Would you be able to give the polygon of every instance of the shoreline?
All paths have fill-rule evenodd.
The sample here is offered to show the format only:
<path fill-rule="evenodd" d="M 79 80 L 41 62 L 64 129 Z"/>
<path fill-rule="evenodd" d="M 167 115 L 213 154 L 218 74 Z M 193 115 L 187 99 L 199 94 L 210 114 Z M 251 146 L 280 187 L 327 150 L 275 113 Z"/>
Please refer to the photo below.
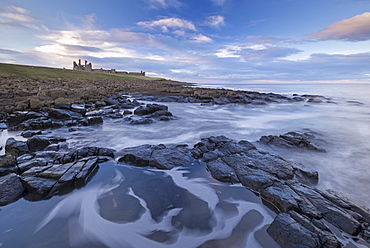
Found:
<path fill-rule="evenodd" d="M 134 118 L 128 121 L 140 121 L 132 124 L 150 124 L 147 120 L 158 121 L 172 121 L 172 115 L 162 102 L 192 102 L 206 104 L 241 104 L 266 105 L 270 103 L 291 102 L 324 103 L 331 103 L 330 99 L 316 95 L 294 95 L 290 97 L 277 94 L 215 89 L 183 87 L 183 83 L 143 82 L 124 82 L 87 81 L 79 85 L 74 81 L 40 81 L 36 79 L 7 78 L 6 80 L 15 80 L 18 84 L 8 83 L 8 102 L 13 101 L 12 108 L 7 108 L 3 114 L 2 121 L 6 120 L 8 127 L 23 131 L 56 128 L 63 126 L 79 126 L 100 125 L 103 121 L 102 117 L 109 118 Z M 340 220 L 333 220 L 330 214 L 323 210 L 319 213 L 303 210 L 301 205 L 294 205 L 291 201 L 313 202 L 304 192 L 313 188 L 296 184 L 315 177 L 312 172 L 300 171 L 299 175 L 278 176 L 279 186 L 274 183 L 268 186 L 257 187 L 248 179 L 242 182 L 246 187 L 262 194 L 263 198 L 274 204 L 282 214 L 274 223 L 274 229 L 282 231 L 271 235 L 282 245 L 295 244 L 291 237 L 285 237 L 284 233 L 295 232 L 304 227 L 304 233 L 295 233 L 296 238 L 301 235 L 316 236 L 312 244 L 331 244 L 333 248 L 340 244 L 322 226 L 310 223 L 314 220 L 324 219 L 345 229 L 342 225 Z M 194 159 L 201 159 L 205 162 L 213 177 L 221 181 L 237 182 L 241 178 L 248 178 L 248 174 L 239 174 L 241 169 L 233 166 L 239 162 L 224 163 L 229 160 L 229 152 L 243 156 L 251 151 L 255 152 L 254 148 L 246 143 L 237 143 L 224 137 L 210 137 L 209 139 L 198 144 L 194 144 L 198 151 L 192 151 Z M 353 226 L 344 231 L 355 236 L 361 233 L 364 238 L 368 238 L 369 211 L 347 199 L 334 193 L 327 193 L 313 190 L 310 194 L 318 194 L 329 200 L 329 203 L 318 203 L 339 208 L 337 214 L 343 214 L 347 220 L 353 222 Z M 94 149 L 88 148 L 87 154 L 91 152 L 91 156 L 96 156 L 95 160 L 82 157 L 78 161 L 73 161 L 74 165 L 82 162 L 91 164 L 91 172 L 95 171 L 100 159 L 104 160 L 108 158 L 99 158 L 100 148 Z M 164 146 L 145 147 L 150 155 L 154 151 L 162 151 L 171 154 L 185 154 L 190 151 Z M 269 177 L 282 171 L 268 173 L 267 179 L 259 173 L 266 173 L 265 169 L 259 168 L 257 172 L 257 182 L 267 180 L 275 183 L 275 179 Z M 49 137 L 41 141 L 48 145 L 35 150 L 36 154 L 52 144 L 59 146 L 59 141 L 55 143 Z M 291 193 L 289 189 L 282 195 L 276 193 L 277 189 L 287 187 L 293 187 L 294 192 L 299 192 L 299 197 Z M 293 182 L 294 187 L 281 180 L 303 177 L 307 177 L 304 181 Z M 135 108 L 134 112 L 125 117 L 116 111 L 127 108 Z M 143 106 L 137 101 L 141 100 L 156 101 L 162 103 Z M 122 161 L 135 165 L 136 161 L 145 161 L 145 158 L 130 160 L 122 157 Z M 236 149 L 225 152 L 222 147 L 225 143 Z M 105 150 L 102 154 L 106 157 L 115 157 L 110 150 Z M 352 212 L 357 212 L 360 217 L 353 216 L 345 210 L 349 205 Z M 127 99 L 124 94 L 136 95 L 136 100 Z M 90 111 L 101 111 L 95 115 L 85 116 Z M 159 169 L 170 169 L 165 165 L 159 163 Z M 266 142 L 274 142 L 277 138 L 269 137 Z M 297 229 L 285 229 L 293 223 Z M 216 148 L 221 150 L 214 154 L 215 145 L 211 145 L 216 143 Z M 152 162 L 148 161 L 144 166 L 151 166 Z M 41 120 L 45 121 L 43 125 L 36 124 Z M 134 155 L 128 155 L 129 159 L 136 156 L 134 150 Z M 37 91 L 30 89 L 38 85 Z M 220 159 L 224 162 L 212 164 Z M 11 154 L 17 158 L 21 154 Z M 105 83 L 104 88 L 97 87 Z M 296 167 L 288 170 L 297 171 Z M 40 134 L 33 134 L 32 137 L 36 137 Z M 26 166 L 24 170 L 33 168 Z M 58 151 L 62 148 L 52 148 Z M 64 161 L 57 161 L 63 165 Z M 78 86 L 76 91 L 73 85 Z M 24 147 L 23 143 L 18 145 Z M 26 151 L 23 155 L 30 153 Z M 88 172 L 86 179 L 90 176 Z"/>

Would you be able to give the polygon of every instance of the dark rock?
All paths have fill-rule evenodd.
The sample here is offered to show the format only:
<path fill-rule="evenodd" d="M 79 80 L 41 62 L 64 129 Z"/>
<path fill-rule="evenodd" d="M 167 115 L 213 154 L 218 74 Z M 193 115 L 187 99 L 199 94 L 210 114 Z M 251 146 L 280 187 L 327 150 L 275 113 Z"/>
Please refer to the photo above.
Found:
<path fill-rule="evenodd" d="M 150 124 L 154 122 L 153 119 L 149 118 L 141 118 L 139 119 L 135 119 L 130 121 L 130 124 L 135 125 Z"/>
<path fill-rule="evenodd" d="M 26 142 L 22 141 L 18 141 L 13 138 L 8 138 L 6 142 L 5 149 L 5 153 L 8 154 L 12 155 L 16 157 L 29 153 L 29 150 L 27 145 Z"/>
<path fill-rule="evenodd" d="M 43 150 L 48 146 L 51 144 L 51 143 L 48 138 L 39 136 L 35 136 L 27 140 L 27 145 L 30 152 L 42 151 Z"/>
<path fill-rule="evenodd" d="M 166 116 L 168 117 L 173 116 L 172 113 L 166 110 L 159 110 L 153 113 L 154 114 L 149 115 L 149 117 L 156 118 L 163 117 L 161 116 Z"/>
<path fill-rule="evenodd" d="M 102 117 L 98 116 L 94 116 L 92 117 L 88 117 L 87 119 L 89 124 L 91 125 L 95 125 L 102 124 L 103 122 L 103 121 Z"/>
<path fill-rule="evenodd" d="M 7 125 L 11 127 L 14 126 L 15 126 L 27 120 L 43 117 L 46 115 L 42 113 L 32 112 L 14 112 L 8 116 L 6 120 Z"/>
<path fill-rule="evenodd" d="M 73 119 L 73 118 L 77 119 L 82 117 L 82 114 L 68 110 L 62 109 L 57 109 L 53 108 L 49 110 L 49 115 L 50 117 L 58 120 L 62 120 Z"/>
<path fill-rule="evenodd" d="M 22 177 L 21 179 L 26 191 L 27 191 L 27 195 L 25 197 L 26 199 L 31 200 L 38 200 L 45 199 L 49 198 L 48 194 L 53 186 L 57 183 L 55 180 L 47 178 L 38 177 L 30 176 L 25 176 L 27 177 Z"/>
<path fill-rule="evenodd" d="M 337 248 L 342 247 L 340 243 L 332 233 L 328 230 L 322 230 L 318 228 L 312 223 L 308 220 L 301 216 L 293 212 L 291 214 L 285 213 L 281 213 L 276 217 L 267 230 L 268 232 L 275 240 L 281 247 L 296 247 L 313 248 L 320 247 Z M 295 218 L 290 215 L 292 214 Z"/>
<path fill-rule="evenodd" d="M 354 202 L 334 191 L 322 191 L 305 184 L 309 181 L 310 185 L 318 181 L 318 172 L 307 170 L 298 165 L 286 160 L 281 157 L 258 150 L 250 143 L 245 141 L 235 142 L 223 136 L 217 136 L 202 140 L 193 147 L 192 154 L 195 158 L 202 158 L 213 177 L 219 180 L 234 183 L 239 181 L 246 187 L 260 194 L 263 199 L 272 204 L 281 212 L 268 229 L 271 236 L 283 247 L 340 247 L 341 245 L 322 220 L 326 221 L 332 225 L 353 236 L 361 235 L 366 241 L 370 222 L 370 210 L 364 206 Z"/>
<path fill-rule="evenodd" d="M 32 159 L 33 157 L 34 159 L 34 154 L 24 154 L 24 155 L 17 157 L 16 160 L 17 164 L 24 163 L 22 162 L 27 162 L 27 161 Z"/>
<path fill-rule="evenodd" d="M 155 167 L 161 169 L 171 169 L 177 166 L 180 166 L 188 164 L 190 160 L 189 155 L 189 149 L 185 146 L 171 146 L 159 145 L 155 146 L 151 145 L 143 145 L 138 147 L 126 148 L 119 152 L 122 157 L 117 161 L 141 167 L 148 166 Z"/>
<path fill-rule="evenodd" d="M 26 171 L 34 167 L 44 167 L 48 165 L 48 161 L 44 158 L 36 158 L 32 159 L 22 163 L 19 163 L 17 166 L 19 170 L 20 174 L 21 174 Z"/>
<path fill-rule="evenodd" d="M 27 131 L 23 131 L 21 134 L 22 137 L 27 138 L 28 138 L 32 137 L 36 135 L 40 135 L 43 133 L 39 130 L 33 131 L 29 130 L 25 130 Z"/>
<path fill-rule="evenodd" d="M 85 104 L 73 104 L 71 105 L 71 109 L 73 112 L 80 113 L 81 115 L 85 115 L 86 111 L 86 107 Z"/>
<path fill-rule="evenodd" d="M 36 130 L 43 129 L 41 130 L 52 128 L 59 128 L 63 126 L 64 125 L 62 121 L 54 120 L 50 120 L 49 118 L 45 117 L 39 117 L 41 118 L 31 119 L 27 120 L 17 125 L 10 128 L 10 130 Z"/>
<path fill-rule="evenodd" d="M 6 175 L 10 173 L 17 172 L 18 170 L 18 168 L 16 166 L 16 162 L 15 158 L 11 155 L 7 154 L 9 155 L 6 155 L 0 156 L 0 176 L 2 176 Z"/>
<path fill-rule="evenodd" d="M 104 148 L 98 148 L 97 156 L 102 156 L 114 158 L 115 156 L 115 151 L 114 149 Z"/>
<path fill-rule="evenodd" d="M 161 116 L 161 118 L 160 116 L 158 120 L 161 121 L 169 121 L 173 119 L 171 116 Z"/>
<path fill-rule="evenodd" d="M 161 110 L 163 110 L 167 111 L 168 109 L 168 107 L 164 105 L 154 104 L 148 104 L 144 107 L 145 106 L 140 106 L 139 108 L 135 109 L 134 114 L 137 115 L 149 115 Z"/>
<path fill-rule="evenodd" d="M 12 173 L 5 176 L 0 177 L 0 206 L 6 205 L 13 202 L 17 200 L 23 195 L 24 191 L 24 189 L 21 181 L 16 174 Z"/>
<path fill-rule="evenodd" d="M 143 146 L 139 146 L 131 148 L 126 148 L 124 149 L 119 152 L 122 157 L 117 160 L 120 162 L 125 162 L 125 163 L 141 167 L 144 167 L 149 166 L 150 158 L 151 160 L 152 150 L 153 150 L 151 145 L 141 145 Z"/>
<path fill-rule="evenodd" d="M 259 142 L 264 144 L 267 145 L 271 145 L 282 148 L 286 148 L 290 149 L 294 148 L 305 149 L 314 151 L 319 152 L 326 152 L 325 149 L 319 147 L 311 142 L 315 137 L 312 132 L 289 132 L 279 136 L 268 135 L 270 136 L 262 136 L 259 141 Z"/>

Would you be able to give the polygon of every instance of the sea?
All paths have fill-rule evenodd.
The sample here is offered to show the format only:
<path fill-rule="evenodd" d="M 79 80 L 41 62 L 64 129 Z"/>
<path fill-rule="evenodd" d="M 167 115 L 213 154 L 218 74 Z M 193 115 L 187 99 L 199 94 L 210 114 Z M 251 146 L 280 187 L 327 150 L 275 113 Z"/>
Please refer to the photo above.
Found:
<path fill-rule="evenodd" d="M 0 247 L 221 247 L 280 247 L 267 233 L 266 229 L 276 216 L 276 211 L 258 196 L 240 185 L 222 183 L 212 179 L 202 163 L 194 161 L 183 167 L 165 171 L 152 168 L 139 168 L 111 161 L 99 165 L 100 169 L 87 185 L 68 194 L 41 201 L 32 202 L 22 199 L 0 208 Z M 78 129 L 73 133 L 66 128 L 51 130 L 53 134 L 67 138 L 70 147 L 80 147 L 89 145 L 120 149 L 146 144 L 187 144 L 190 148 L 203 138 L 222 135 L 235 140 L 247 140 L 256 144 L 259 149 L 282 156 L 286 159 L 300 164 L 319 173 L 318 188 L 335 190 L 370 208 L 370 84 L 225 84 L 197 85 L 202 87 L 246 90 L 287 95 L 298 94 L 320 95 L 329 99 L 320 103 L 297 102 L 262 105 L 210 105 L 191 103 L 164 103 L 177 119 L 166 122 L 158 122 L 148 125 L 128 125 L 120 120 L 104 120 L 104 125 Z M 257 142 L 262 135 L 279 135 L 291 131 L 313 132 L 316 136 L 315 143 L 328 152 L 321 153 L 303 150 L 292 151 L 263 146 Z M 367 247 L 344 234 L 336 232 L 338 237 L 346 247 Z M 0 146 L 4 146 L 7 138 L 12 137 L 22 140 L 20 133 L 5 130 L 0 133 Z"/>

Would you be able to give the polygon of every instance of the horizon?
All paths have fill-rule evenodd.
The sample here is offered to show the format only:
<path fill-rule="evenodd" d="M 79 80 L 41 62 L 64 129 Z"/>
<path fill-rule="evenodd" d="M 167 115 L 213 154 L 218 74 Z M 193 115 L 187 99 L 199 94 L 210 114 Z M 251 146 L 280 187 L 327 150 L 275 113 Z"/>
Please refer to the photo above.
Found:
<path fill-rule="evenodd" d="M 24 0 L 6 0 L 0 3 L 0 23 L 2 39 L 0 41 L 0 63 L 6 63 L 72 69 L 72 62 L 81 59 L 91 62 L 94 68 L 116 69 L 122 71 L 145 71 L 148 76 L 204 84 L 236 84 L 240 83 L 261 84 L 289 83 L 370 83 L 370 0 L 330 0 L 326 1 L 270 0 L 261 1 L 209 0 L 200 1 L 168 0 L 148 0 L 104 1 L 90 1 L 89 4 L 68 0 L 58 3 L 42 0 L 37 5 Z"/>

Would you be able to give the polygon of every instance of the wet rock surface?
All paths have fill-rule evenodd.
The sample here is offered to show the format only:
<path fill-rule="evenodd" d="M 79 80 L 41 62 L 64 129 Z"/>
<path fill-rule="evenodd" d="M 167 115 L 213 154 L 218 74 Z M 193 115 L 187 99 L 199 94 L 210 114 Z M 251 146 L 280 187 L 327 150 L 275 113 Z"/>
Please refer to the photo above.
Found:
<path fill-rule="evenodd" d="M 149 166 L 161 169 L 170 169 L 176 166 L 182 166 L 188 164 L 193 159 L 201 159 L 214 178 L 223 182 L 240 183 L 249 189 L 257 193 L 266 201 L 273 205 L 278 214 L 267 230 L 270 235 L 283 247 L 339 247 L 343 245 L 331 229 L 336 228 L 349 235 L 370 243 L 369 235 L 370 213 L 369 209 L 332 190 L 323 191 L 315 188 L 318 178 L 318 173 L 286 160 L 282 157 L 259 150 L 251 143 L 247 141 L 234 141 L 223 136 L 204 138 L 191 149 L 185 146 L 145 145 L 124 149 L 119 152 L 119 162 L 139 166 Z M 190 160 L 189 153 L 193 157 Z"/>
<path fill-rule="evenodd" d="M 28 138 L 40 133 L 40 130 L 59 128 L 65 126 L 71 127 L 76 126 L 86 126 L 99 125 L 103 123 L 105 119 L 122 119 L 124 123 L 136 125 L 139 124 L 150 124 L 157 121 L 167 121 L 176 119 L 170 111 L 168 111 L 168 107 L 164 105 L 154 104 L 147 104 L 146 106 L 142 106 L 138 101 L 129 99 L 125 96 L 118 97 L 112 97 L 106 100 L 106 102 L 102 103 L 98 106 L 95 104 L 75 104 L 61 106 L 64 108 L 52 108 L 41 111 L 16 111 L 10 114 L 6 118 L 6 124 L 9 130 L 25 130 L 22 134 L 23 137 Z M 134 109 L 131 111 L 126 109 Z"/>
<path fill-rule="evenodd" d="M 50 198 L 54 195 L 67 193 L 76 188 L 84 186 L 99 168 L 98 164 L 108 160 L 114 158 L 114 150 L 105 148 L 91 147 L 74 148 L 70 149 L 63 138 L 57 137 L 49 137 L 36 135 L 26 141 L 18 141 L 13 138 L 7 139 L 6 154 L 0 157 L 0 205 L 5 205 L 15 201 L 22 197 L 29 200 L 41 200 Z"/>
<path fill-rule="evenodd" d="M 118 160 L 119 162 L 123 162 L 128 164 L 143 167 L 148 166 L 155 167 L 159 169 L 171 169 L 177 166 L 183 166 L 189 163 L 190 159 L 189 150 L 186 145 L 180 145 L 166 146 L 162 144 L 160 145 L 145 145 L 129 148 L 123 149 L 119 151 L 119 155 L 121 156 Z"/>
<path fill-rule="evenodd" d="M 370 243 L 368 236 L 368 230 L 370 222 L 370 210 L 365 207 L 334 191 L 323 191 L 313 187 L 318 178 L 317 172 L 307 170 L 278 156 L 257 150 L 254 145 L 246 141 L 235 142 L 223 136 L 206 138 L 194 146 L 192 153 L 195 158 L 202 158 L 213 177 L 219 180 L 229 182 L 240 182 L 246 187 L 260 194 L 262 198 L 276 206 L 279 213 L 268 229 L 268 233 L 283 247 L 339 247 L 343 246 L 325 223 L 327 222 L 346 233 L 354 237 L 358 236 Z"/>
<path fill-rule="evenodd" d="M 265 105 L 272 103 L 303 102 L 314 103 L 331 102 L 331 99 L 318 95 L 299 95 L 295 94 L 291 96 L 287 96 L 273 93 L 264 93 L 248 91 L 238 91 L 222 89 L 217 89 L 195 88 L 187 87 L 185 88 L 177 88 L 168 89 L 166 96 L 159 95 L 143 96 L 138 96 L 137 100 L 144 100 L 162 102 L 176 102 L 193 103 L 214 104 L 218 105 L 235 104 Z"/>
<path fill-rule="evenodd" d="M 273 135 L 263 136 L 260 138 L 259 142 L 266 145 L 271 146 L 277 147 L 285 149 L 295 149 L 293 148 L 309 150 L 317 152 L 321 152 L 325 153 L 326 151 L 325 149 L 321 148 L 317 145 L 314 142 L 316 138 L 315 133 L 311 131 L 306 131 L 298 132 L 300 131 L 296 132 L 288 132 L 282 135 L 277 136 Z"/>

